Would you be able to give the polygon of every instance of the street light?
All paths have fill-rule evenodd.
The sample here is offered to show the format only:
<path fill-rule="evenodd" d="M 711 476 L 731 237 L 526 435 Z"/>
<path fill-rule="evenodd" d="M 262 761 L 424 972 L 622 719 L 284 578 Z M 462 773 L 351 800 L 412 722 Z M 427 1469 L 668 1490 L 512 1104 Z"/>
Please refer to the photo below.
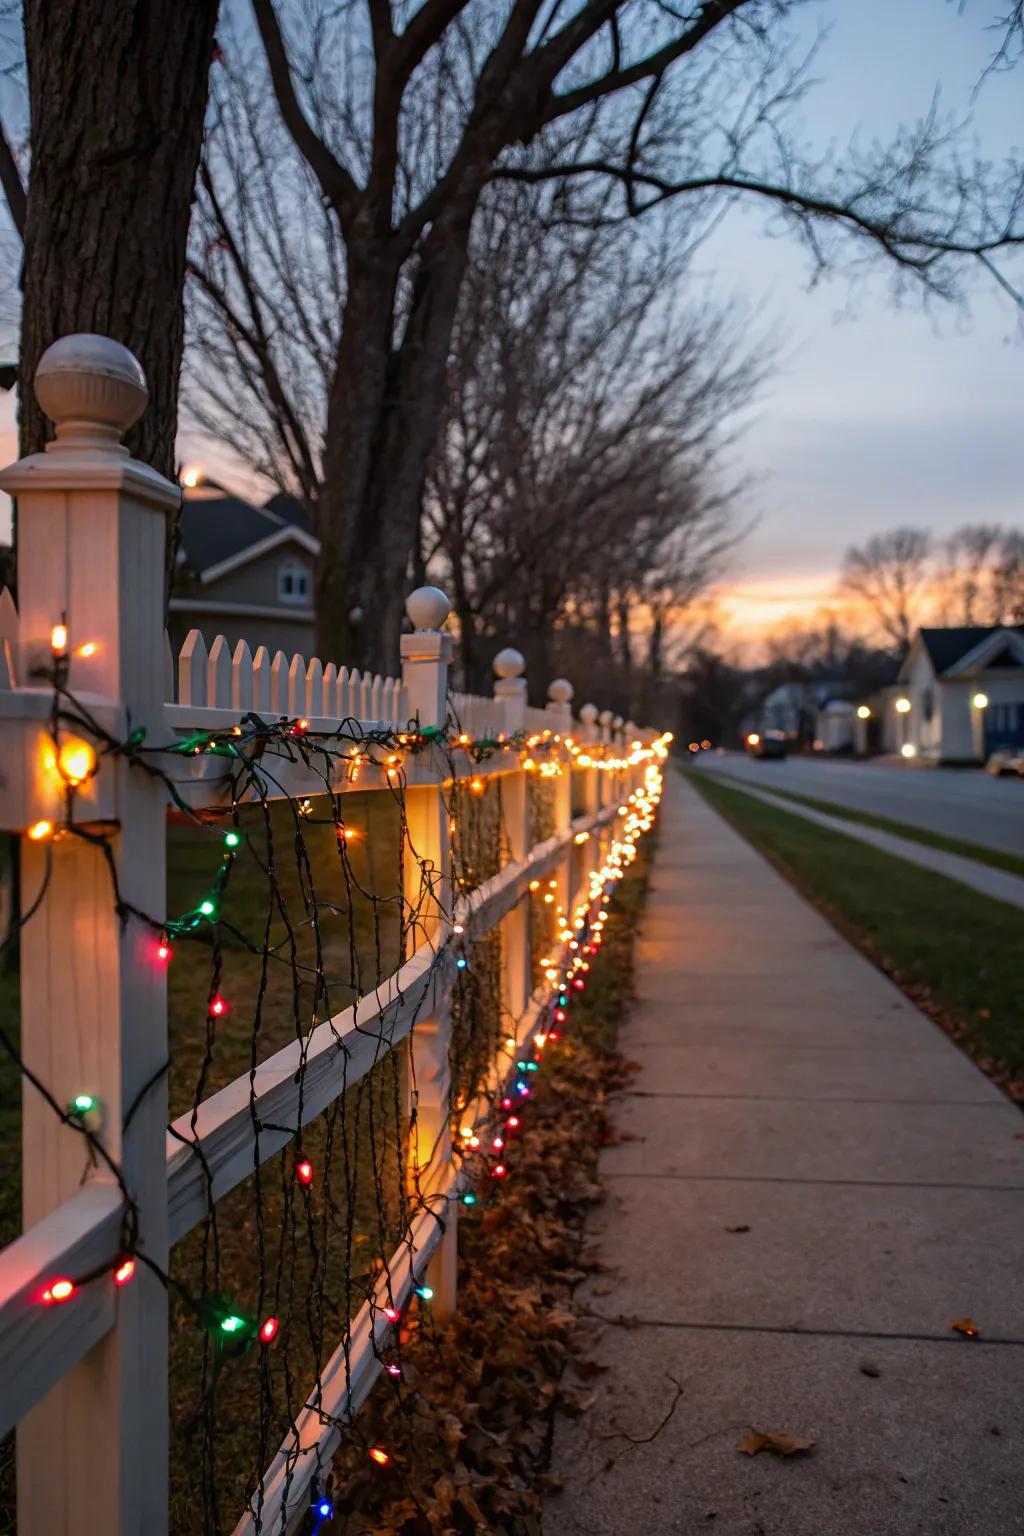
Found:
<path fill-rule="evenodd" d="M 902 696 L 896 699 L 895 704 L 896 711 L 901 714 L 906 714 L 910 712 L 912 707 L 910 699 L 905 696 Z"/>
<path fill-rule="evenodd" d="M 984 710 L 989 705 L 989 697 L 983 692 L 979 691 L 973 696 L 972 703 L 975 708 L 979 710 Z"/>
<path fill-rule="evenodd" d="M 871 716 L 871 710 L 867 705 L 863 704 L 856 709 L 857 717 L 862 720 L 868 720 Z"/>

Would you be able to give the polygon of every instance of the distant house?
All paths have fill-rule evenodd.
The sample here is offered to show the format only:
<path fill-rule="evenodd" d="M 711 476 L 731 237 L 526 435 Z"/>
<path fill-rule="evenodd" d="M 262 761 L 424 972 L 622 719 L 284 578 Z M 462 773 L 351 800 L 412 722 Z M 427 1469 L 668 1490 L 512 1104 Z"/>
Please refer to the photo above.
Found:
<path fill-rule="evenodd" d="M 846 753 L 853 751 L 855 731 L 855 706 L 846 699 L 831 697 L 816 709 L 814 750 L 829 753 Z"/>
<path fill-rule="evenodd" d="M 818 751 L 836 752 L 850 750 L 853 743 L 852 722 L 854 707 L 840 696 L 844 690 L 841 682 L 821 680 L 813 682 L 792 681 L 781 684 L 765 696 L 747 723 L 750 729 L 782 732 L 794 747 L 806 743 Z"/>
<path fill-rule="evenodd" d="M 913 639 L 895 682 L 881 697 L 881 750 L 948 763 L 984 762 L 996 749 L 1024 749 L 1024 625 L 1020 626 L 976 626 L 921 629 Z"/>
<path fill-rule="evenodd" d="M 764 697 L 757 713 L 756 722 L 758 729 L 779 731 L 795 741 L 809 732 L 814 709 L 814 700 L 807 683 L 792 681 L 778 686 Z"/>
<path fill-rule="evenodd" d="M 253 504 L 206 480 L 194 487 L 185 487 L 180 529 L 180 544 L 169 616 L 170 643 L 176 656 L 190 628 L 200 629 L 208 646 L 216 635 L 224 634 L 231 648 L 242 638 L 254 649 L 259 645 L 309 656 L 313 649 L 313 565 L 319 546 L 311 530 L 307 512 L 296 499 L 279 492 L 263 505 Z"/>

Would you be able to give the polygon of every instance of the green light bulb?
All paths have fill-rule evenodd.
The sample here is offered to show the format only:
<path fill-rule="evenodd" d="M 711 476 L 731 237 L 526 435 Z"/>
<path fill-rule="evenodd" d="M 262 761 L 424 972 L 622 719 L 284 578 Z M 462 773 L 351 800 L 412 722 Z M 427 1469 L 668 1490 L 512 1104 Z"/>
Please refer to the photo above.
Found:
<path fill-rule="evenodd" d="M 215 911 L 215 907 L 214 903 L 211 899 L 207 898 L 199 905 L 199 912 L 205 917 L 212 917 Z"/>
<path fill-rule="evenodd" d="M 234 831 L 230 831 L 225 834 L 224 841 L 226 847 L 233 849 L 239 846 L 241 838 L 238 832 Z"/>
<path fill-rule="evenodd" d="M 223 1331 L 230 1334 L 237 1333 L 245 1327 L 244 1319 L 237 1315 L 232 1314 L 224 1318 L 221 1322 L 220 1326 Z"/>
<path fill-rule="evenodd" d="M 84 1115 L 90 1112 L 95 1106 L 95 1099 L 91 1095 L 82 1093 L 76 1096 L 72 1104 L 73 1111 L 78 1114 Z"/>

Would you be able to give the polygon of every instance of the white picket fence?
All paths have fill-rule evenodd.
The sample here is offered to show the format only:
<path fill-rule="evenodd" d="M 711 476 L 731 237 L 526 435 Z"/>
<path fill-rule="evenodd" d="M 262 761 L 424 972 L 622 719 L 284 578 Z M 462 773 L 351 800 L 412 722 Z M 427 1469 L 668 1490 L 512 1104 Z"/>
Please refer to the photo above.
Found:
<path fill-rule="evenodd" d="M 623 805 L 637 801 L 651 743 L 629 755 L 636 731 L 589 705 L 573 723 L 569 685 L 556 679 L 546 709 L 527 707 L 521 657 L 506 650 L 496 660 L 495 698 L 449 694 L 444 594 L 424 588 L 408 601 L 414 631 L 402 638 L 402 679 L 362 676 L 338 664 L 213 641 L 192 630 L 175 661 L 162 626 L 164 522 L 178 489 L 126 455 L 119 438 L 145 406 L 144 380 L 132 355 L 104 338 L 72 337 L 54 345 L 40 363 L 36 390 L 58 433 L 48 450 L 0 474 L 18 504 L 20 612 L 0 594 L 0 826 L 21 834 L 22 911 L 42 899 L 21 933 L 22 1053 L 24 1065 L 62 1106 L 84 1090 L 104 1107 L 103 1140 L 140 1213 L 138 1249 L 166 1273 L 169 1251 L 222 1199 L 412 1030 L 420 1164 L 449 1214 L 443 1229 L 429 1210 L 414 1219 L 411 1240 L 389 1259 L 392 1300 L 400 1308 L 429 1263 L 438 1309 L 455 1306 L 455 1217 L 460 1176 L 450 1148 L 447 995 L 456 973 L 445 944 L 456 924 L 472 939 L 500 928 L 503 1002 L 517 1046 L 492 1068 L 492 1085 L 501 1081 L 548 1001 L 532 988 L 528 912 L 530 882 L 553 876 L 565 913 L 608 851 Z M 469 737 L 496 739 L 524 728 L 552 740 L 612 744 L 616 768 L 582 767 L 567 749 L 555 785 L 555 831 L 542 845 L 530 844 L 527 777 L 518 752 L 500 750 L 481 766 L 457 751 L 454 765 L 409 759 L 405 813 L 417 856 L 442 874 L 425 895 L 420 862 L 405 871 L 407 900 L 419 911 L 418 945 L 378 990 L 263 1062 L 167 1129 L 167 979 L 148 954 L 149 930 L 114 911 L 105 852 L 89 840 L 28 835 L 66 816 L 66 786 L 52 767 L 53 686 L 38 679 L 58 624 L 68 627 L 69 695 L 115 740 L 144 727 L 148 745 L 234 724 L 247 712 L 305 719 L 309 741 L 348 722 L 353 739 L 379 725 L 436 727 L 452 717 Z M 83 1171 L 83 1142 L 26 1079 L 23 1096 L 23 1235 L 0 1255 L 0 1434 L 17 1425 L 18 1529 L 22 1536 L 167 1533 L 167 1293 L 143 1263 L 123 1290 L 112 1283 L 122 1243 L 123 1193 L 103 1163 Z M 306 1514 L 310 1489 L 374 1382 L 388 1324 L 377 1296 L 358 1315 L 236 1527 L 236 1536 L 293 1530 Z M 130 908 L 164 919 L 166 788 L 114 756 L 72 796 L 74 822 L 104 826 L 122 898 Z M 501 778 L 509 860 L 497 876 L 454 905 L 445 785 L 452 774 Z M 195 808 L 224 808 L 229 778 L 223 758 L 176 756 L 175 791 Z M 279 796 L 324 793 L 323 771 L 272 745 L 265 793 Z M 95 1273 L 64 1305 L 43 1304 L 55 1277 Z M 340 773 L 332 793 L 383 789 L 384 773 L 370 771 L 354 785 Z M 580 784 L 585 811 L 573 819 L 573 780 Z"/>
<path fill-rule="evenodd" d="M 240 640 L 232 651 L 224 635 L 216 635 L 208 651 L 202 632 L 193 628 L 186 637 L 175 668 L 168 638 L 167 643 L 167 699 L 189 707 L 206 707 L 278 716 L 368 720 L 397 725 L 409 719 L 407 703 L 400 680 L 367 674 L 315 658 L 308 662 L 298 653 L 289 658 L 280 649 L 272 656 L 266 646 L 259 646 L 254 655 L 246 641 Z"/>

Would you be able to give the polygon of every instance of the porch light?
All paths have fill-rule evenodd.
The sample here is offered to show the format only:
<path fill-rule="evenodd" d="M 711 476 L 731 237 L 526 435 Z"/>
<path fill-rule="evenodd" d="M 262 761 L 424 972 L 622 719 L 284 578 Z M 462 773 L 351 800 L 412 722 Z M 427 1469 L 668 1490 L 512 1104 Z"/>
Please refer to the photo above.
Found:
<path fill-rule="evenodd" d="M 895 700 L 895 708 L 898 713 L 905 714 L 910 712 L 912 707 L 910 699 L 903 695 Z"/>
<path fill-rule="evenodd" d="M 917 749 L 913 743 L 907 742 L 901 748 L 901 754 L 905 759 L 910 759 L 916 756 Z"/>
<path fill-rule="evenodd" d="M 979 710 L 984 710 L 989 705 L 989 698 L 984 692 L 980 691 L 975 693 L 972 699 L 972 703 L 975 708 Z"/>
<path fill-rule="evenodd" d="M 863 704 L 858 707 L 856 712 L 859 719 L 865 720 L 871 717 L 871 710 L 867 705 Z"/>

